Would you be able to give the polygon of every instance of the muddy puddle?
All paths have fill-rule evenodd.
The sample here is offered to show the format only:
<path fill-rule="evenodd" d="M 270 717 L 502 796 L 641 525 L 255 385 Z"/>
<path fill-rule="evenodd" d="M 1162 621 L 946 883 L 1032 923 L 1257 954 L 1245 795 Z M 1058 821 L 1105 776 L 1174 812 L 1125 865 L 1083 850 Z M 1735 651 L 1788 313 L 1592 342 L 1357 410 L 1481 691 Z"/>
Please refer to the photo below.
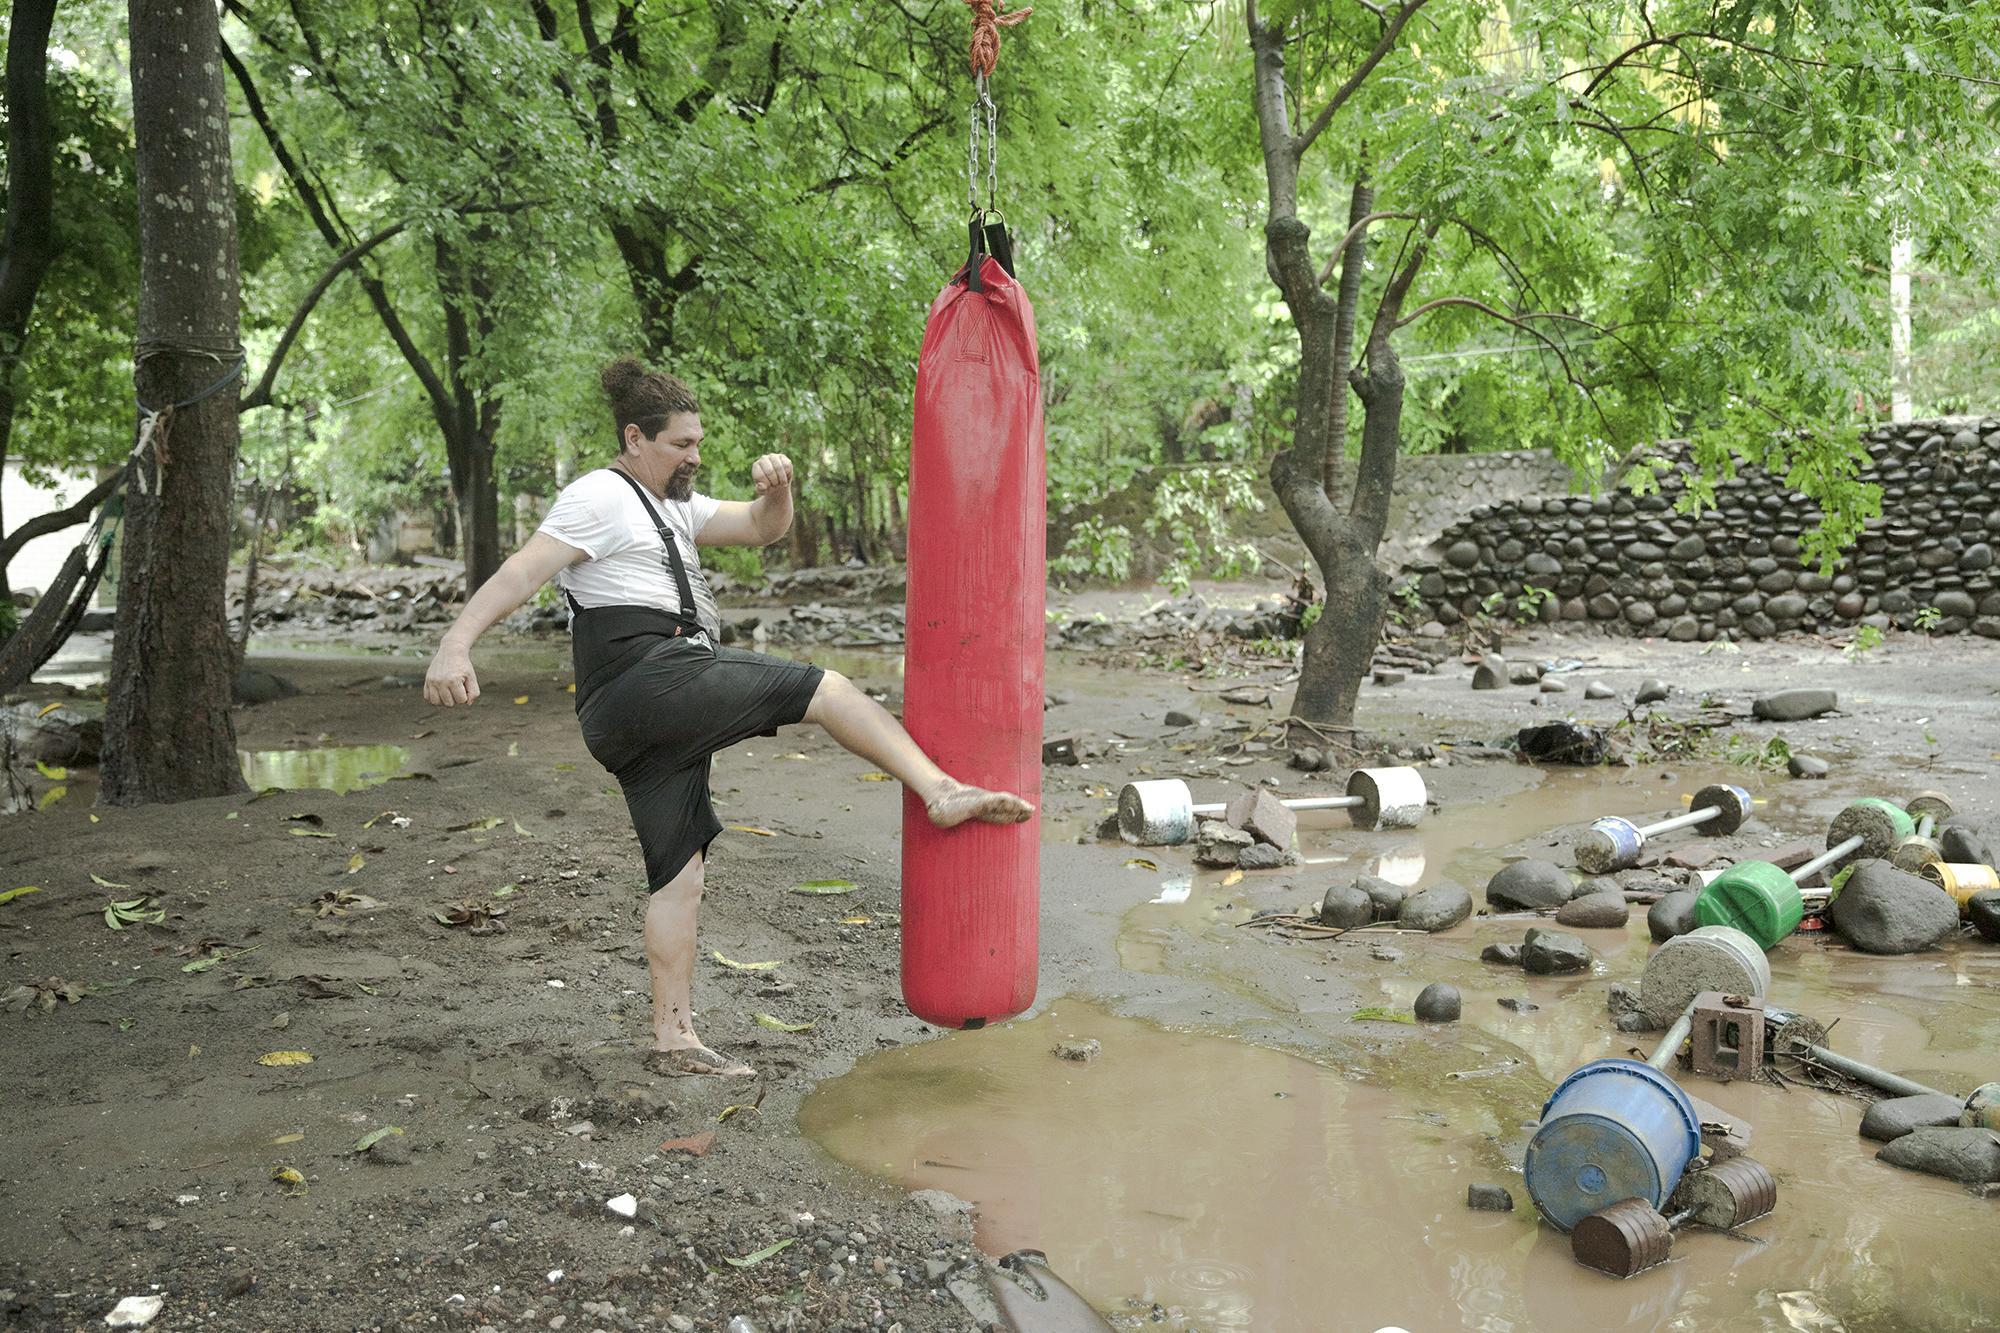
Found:
<path fill-rule="evenodd" d="M 409 750 L 399 745 L 373 745 L 324 747 L 292 750 L 239 751 L 239 760 L 247 783 L 254 791 L 274 787 L 286 789 L 321 788 L 343 795 L 358 789 L 384 783 L 403 772 L 409 760 Z"/>
<path fill-rule="evenodd" d="M 1128 899 L 1118 946 L 1124 968 L 1189 976 L 1232 995 L 1245 1023 L 1138 1020 L 1072 995 L 1012 1024 L 876 1054 L 805 1101 L 799 1123 L 838 1160 L 911 1189 L 940 1188 L 977 1203 L 977 1241 L 990 1253 L 1037 1247 L 1101 1310 L 1148 1316 L 1147 1326 L 1284 1333 L 1293 1330 L 1808 1330 L 1815 1333 L 1991 1327 L 2000 1322 L 2000 1283 L 1991 1276 L 1992 1205 L 1945 1181 L 1884 1166 L 1856 1132 L 1864 1102 L 1798 1087 L 1681 1079 L 1691 1092 L 1751 1124 L 1753 1152 L 1779 1179 L 1779 1209 L 1736 1235 L 1688 1232 L 1664 1267 L 1623 1282 L 1575 1266 L 1565 1237 L 1538 1222 L 1518 1169 L 1527 1138 L 1551 1087 L 1578 1064 L 1652 1042 L 1616 1033 L 1603 1006 L 1609 981 L 1637 982 L 1649 949 L 1641 908 L 1624 931 L 1583 931 L 1601 960 L 1592 976 L 1541 979 L 1477 962 L 1484 944 L 1520 938 L 1531 921 L 1475 920 L 1439 937 L 1372 935 L 1326 944 L 1256 938 L 1234 922 L 1353 869 L 1420 885 L 1450 878 L 1477 891 L 1508 855 L 1548 853 L 1551 834 L 1600 814 L 1663 815 L 1705 781 L 1737 780 L 1760 800 L 1752 830 L 1778 843 L 1809 834 L 1860 790 L 1690 767 L 1663 783 L 1656 771 L 1519 772 L 1516 789 L 1399 835 L 1360 834 L 1321 814 L 1299 836 L 1308 861 L 1282 890 L 1189 871 L 1185 851 L 1151 849 L 1159 874 L 1130 870 L 1106 887 Z M 2000 953 L 1976 945 L 1907 958 L 1870 959 L 1820 935 L 1797 935 L 1772 953 L 1774 999 L 1834 1024 L 1833 1048 L 1943 1088 L 1962 1090 L 2000 1075 Z M 1318 1001 L 1259 974 L 1276 950 L 1358 979 L 1358 1006 L 1405 1013 L 1424 984 L 1449 980 L 1463 992 L 1464 1020 L 1437 1028 L 1353 1019 L 1354 992 Z M 1504 1183 L 1518 1204 L 1511 1215 L 1469 1212 L 1467 1185 Z M 1103 1054 L 1082 1065 L 1052 1055 L 1058 1040 L 1097 1039 Z"/>

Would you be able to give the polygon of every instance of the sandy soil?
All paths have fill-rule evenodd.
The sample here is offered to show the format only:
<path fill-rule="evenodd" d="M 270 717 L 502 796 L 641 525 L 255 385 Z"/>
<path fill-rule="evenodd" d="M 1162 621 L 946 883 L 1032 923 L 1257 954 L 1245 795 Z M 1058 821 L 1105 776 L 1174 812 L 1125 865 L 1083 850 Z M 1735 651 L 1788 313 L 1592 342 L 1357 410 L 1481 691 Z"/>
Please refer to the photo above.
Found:
<path fill-rule="evenodd" d="M 479 658 L 487 697 L 473 710 L 430 710 L 415 687 L 421 659 L 317 654 L 264 658 L 306 692 L 236 714 L 244 750 L 394 743 L 410 751 L 404 778 L 346 794 L 301 789 L 135 810 L 94 809 L 87 773 L 49 810 L 0 822 L 0 888 L 41 887 L 0 907 L 5 985 L 59 977 L 91 989 L 50 1013 L 0 1014 L 11 1123 L 1 1151 L 0 1318 L 18 1328 L 96 1328 L 119 1297 L 156 1292 L 166 1303 L 153 1329 L 716 1328 L 742 1314 L 762 1329 L 969 1328 L 943 1284 L 973 1258 L 967 1225 L 837 1163 L 797 1130 L 799 1099 L 871 1051 L 924 1040 L 929 1030 L 901 1010 L 896 981 L 898 789 L 806 727 L 718 759 L 718 808 L 732 830 L 711 865 L 695 997 L 706 1038 L 760 1067 L 756 1083 L 647 1077 L 639 856 L 619 796 L 578 739 L 560 642 L 505 642 Z M 1098 757 L 1045 776 L 1042 997 L 1089 996 L 1131 1016 L 1260 1032 L 1273 1008 L 1339 1009 L 1355 978 L 1269 950 L 1165 970 L 1132 958 L 1099 889 L 1130 853 L 1089 836 L 1127 776 L 1178 771 L 1309 788 L 1268 749 L 1221 759 L 1273 710 L 1216 703 L 1223 679 L 1190 680 L 1124 656 L 1051 659 L 1048 736 L 1077 735 Z M 1777 730 L 1836 763 L 1834 783 L 1897 790 L 1942 767 L 1973 815 L 1994 817 L 2000 681 L 1993 644 L 1898 638 L 1855 661 L 1816 641 L 1703 653 L 1688 645 L 1544 636 L 1509 645 L 1509 656 L 1585 660 L 1568 695 L 1469 692 L 1463 667 L 1364 692 L 1363 723 L 1399 743 L 1498 739 L 1563 710 L 1609 722 L 1623 706 L 1583 704 L 1581 682 L 1601 677 L 1628 697 L 1643 676 L 1675 683 L 1667 714 L 1694 716 L 1703 695 L 1736 702 L 1784 682 L 1840 688 L 1846 714 L 1791 728 L 1738 724 L 1757 744 Z M 1442 819 L 1523 781 L 1518 765 L 1458 760 L 1429 773 Z M 834 654 L 824 660 L 897 700 L 897 659 Z M 506 906 L 505 930 L 478 934 L 434 919 L 466 900 Z M 106 904 L 145 894 L 165 912 L 162 922 L 107 929 Z M 1376 1052 L 1401 1034 L 1318 1025 L 1314 1040 Z M 661 1144 L 712 1130 L 715 1146 L 699 1158 Z M 844 896 L 791 893 L 802 880 L 852 880 Z M 1281 872 L 1298 897 L 1323 886 L 1328 871 Z M 1168 731 L 1161 715 L 1194 702 L 1205 724 Z M 312 1063 L 272 1068 L 260 1055 L 309 1051 Z M 793 1034 L 758 1025 L 757 1014 L 812 1027 Z M 605 1207 L 622 1193 L 637 1197 L 630 1222 Z M 401 1131 L 365 1152 L 356 1143 L 390 1125 Z"/>

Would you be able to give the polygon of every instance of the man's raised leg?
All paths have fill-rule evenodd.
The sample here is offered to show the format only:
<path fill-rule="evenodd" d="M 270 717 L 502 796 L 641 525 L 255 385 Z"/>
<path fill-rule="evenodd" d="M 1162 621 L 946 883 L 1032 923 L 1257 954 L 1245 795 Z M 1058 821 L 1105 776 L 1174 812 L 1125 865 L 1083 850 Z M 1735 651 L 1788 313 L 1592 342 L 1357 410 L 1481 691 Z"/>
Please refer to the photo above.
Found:
<path fill-rule="evenodd" d="M 840 673 L 825 671 L 804 718 L 818 725 L 844 747 L 892 775 L 921 798 L 933 823 L 947 828 L 970 820 L 1003 824 L 1023 822 L 1033 814 L 1032 804 L 1016 794 L 972 787 L 949 776 L 926 756 L 895 717 Z"/>
<path fill-rule="evenodd" d="M 750 1067 L 706 1049 L 692 1027 L 691 986 L 695 956 L 696 920 L 704 885 L 704 856 L 697 852 L 674 878 L 650 895 L 644 922 L 644 941 L 653 992 L 653 1050 L 648 1063 L 660 1073 L 746 1075 L 756 1072 Z"/>

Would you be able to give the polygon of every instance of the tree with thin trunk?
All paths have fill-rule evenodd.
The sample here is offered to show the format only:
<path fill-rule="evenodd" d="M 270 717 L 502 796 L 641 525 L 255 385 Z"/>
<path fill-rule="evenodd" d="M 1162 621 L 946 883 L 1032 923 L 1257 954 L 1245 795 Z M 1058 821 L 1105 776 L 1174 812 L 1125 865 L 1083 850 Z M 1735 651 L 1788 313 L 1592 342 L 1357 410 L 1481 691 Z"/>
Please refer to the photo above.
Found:
<path fill-rule="evenodd" d="M 215 7 L 175 0 L 130 0 L 128 9 L 142 273 L 133 377 L 141 415 L 124 515 L 122 564 L 108 697 L 100 799 L 113 806 L 199 798 L 244 790 L 230 709 L 234 658 L 227 631 L 224 589 L 229 555 L 234 460 L 239 439 L 236 379 L 241 369 L 237 236 L 226 93 Z"/>
<path fill-rule="evenodd" d="M 1523 3 L 1501 11 L 1444 0 L 1247 0 L 1252 92 L 1267 199 L 1264 256 L 1299 342 L 1289 446 L 1273 460 L 1271 482 L 1325 582 L 1325 607 L 1306 635 L 1294 718 L 1348 727 L 1390 605 L 1392 580 L 1376 559 L 1390 521 L 1406 391 L 1397 335 L 1422 319 L 1447 343 L 1482 324 L 1502 326 L 1532 367 L 1511 390 L 1559 426 L 1560 453 L 1593 488 L 1620 455 L 1636 463 L 1615 479 L 1641 492 L 1657 484 L 1641 445 L 1668 436 L 1690 437 L 1697 466 L 1682 491 L 1685 507 L 1712 503 L 1715 481 L 1748 461 L 1818 502 L 1825 521 L 1802 536 L 1806 557 L 1830 568 L 1877 503 L 1855 476 L 1860 455 L 1852 403 L 1874 401 L 1886 376 L 1886 232 L 1875 212 L 1886 179 L 1924 235 L 1986 235 L 1991 221 L 1972 201 L 1991 197 L 1998 173 L 1988 39 L 2000 17 L 1995 0 L 1921 11 L 1891 0 L 1857 0 L 1834 22 L 1779 0 Z M 1303 192 L 1344 182 L 1345 224 L 1324 254 L 1314 254 L 1310 220 L 1334 221 Z M 1968 245 L 1932 254 L 1941 267 L 1978 264 Z M 1349 394 L 1361 409 L 1358 449 L 1352 447 Z M 1558 567 L 1555 595 L 1575 596 Z"/>

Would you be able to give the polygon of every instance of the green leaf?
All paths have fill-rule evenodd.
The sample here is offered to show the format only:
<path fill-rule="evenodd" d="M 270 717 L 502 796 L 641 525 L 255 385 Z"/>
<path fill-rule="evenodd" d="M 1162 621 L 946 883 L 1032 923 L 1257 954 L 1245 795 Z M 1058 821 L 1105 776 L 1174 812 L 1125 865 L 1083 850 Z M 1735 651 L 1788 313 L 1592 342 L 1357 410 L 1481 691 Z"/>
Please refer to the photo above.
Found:
<path fill-rule="evenodd" d="M 46 789 L 35 802 L 37 811 L 45 810 L 65 797 L 68 789 L 65 785 L 58 785 Z"/>
<path fill-rule="evenodd" d="M 1412 1013 L 1376 1006 L 1360 1008 L 1352 1013 L 1351 1019 L 1355 1021 L 1385 1021 L 1412 1024 L 1416 1021 Z"/>
<path fill-rule="evenodd" d="M 327 839 L 332 839 L 335 835 L 323 830 L 307 828 L 294 828 L 289 831 L 294 837 L 301 837 Z"/>
<path fill-rule="evenodd" d="M 506 818 L 501 816 L 491 816 L 485 818 L 447 827 L 446 832 L 481 831 L 486 831 L 497 827 L 506 822 Z"/>
<path fill-rule="evenodd" d="M 787 1023 L 769 1014 L 757 1013 L 752 1016 L 758 1026 L 772 1030 L 790 1033 L 804 1032 L 812 1029 L 818 1020 L 812 1020 L 798 1024 Z"/>
<path fill-rule="evenodd" d="M 22 896 L 40 892 L 40 886 L 23 886 L 0 893 L 0 904 L 4 904 Z"/>
<path fill-rule="evenodd" d="M 740 1257 L 724 1256 L 725 1262 L 736 1268 L 749 1268 L 770 1258 L 796 1243 L 797 1237 L 784 1239 Z"/>
<path fill-rule="evenodd" d="M 839 895 L 854 891 L 856 886 L 853 882 L 842 880 L 817 880 L 801 882 L 794 885 L 790 891 L 796 894 L 811 895 Z"/>
<path fill-rule="evenodd" d="M 406 1132 L 399 1126 L 383 1126 L 367 1132 L 357 1140 L 352 1150 L 356 1153 L 365 1152 L 383 1139 L 392 1135 L 401 1136 Z"/>
<path fill-rule="evenodd" d="M 773 969 L 781 966 L 781 960 L 774 960 L 751 962 L 740 962 L 729 958 L 711 949 L 711 956 L 718 962 L 732 969 L 739 970 L 760 971 Z"/>
<path fill-rule="evenodd" d="M 62 781 L 67 779 L 69 775 L 67 767 L 46 764 L 38 759 L 35 763 L 36 770 L 42 777 L 54 781 Z"/>
<path fill-rule="evenodd" d="M 125 883 L 113 882 L 92 872 L 89 877 L 93 883 L 101 887 L 113 889 L 130 889 L 130 885 Z"/>

